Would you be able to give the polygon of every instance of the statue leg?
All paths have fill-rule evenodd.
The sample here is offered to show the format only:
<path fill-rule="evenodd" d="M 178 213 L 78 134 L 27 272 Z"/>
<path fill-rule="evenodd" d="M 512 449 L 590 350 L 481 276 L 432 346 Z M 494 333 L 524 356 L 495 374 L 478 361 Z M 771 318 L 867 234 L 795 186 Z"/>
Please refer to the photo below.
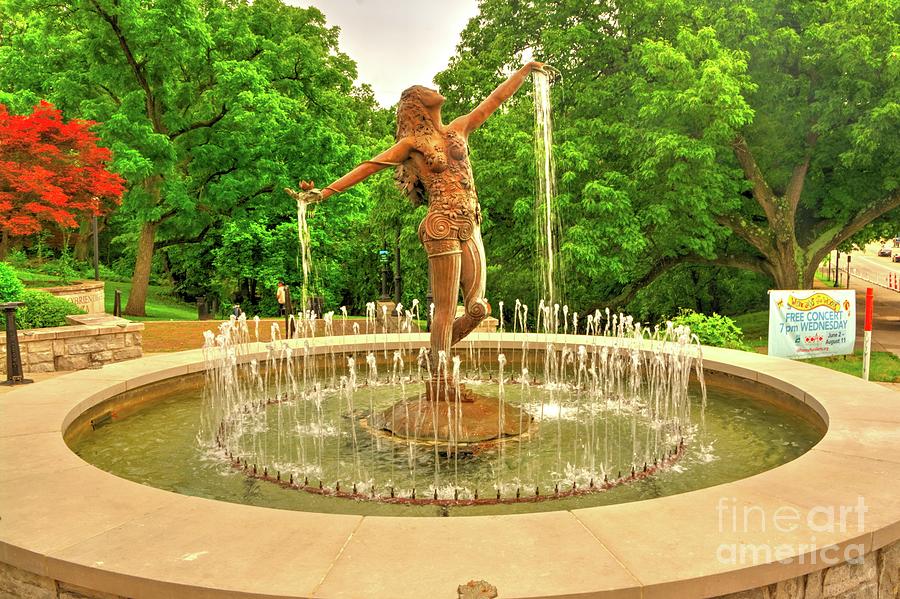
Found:
<path fill-rule="evenodd" d="M 451 345 L 455 344 L 474 330 L 489 313 L 489 307 L 485 299 L 486 281 L 486 265 L 484 249 L 479 227 L 476 226 L 471 238 L 461 242 L 461 263 L 460 282 L 463 292 L 464 314 L 455 320 L 452 329 Z"/>
<path fill-rule="evenodd" d="M 444 352 L 448 362 L 447 369 L 451 370 L 450 357 L 451 339 L 460 283 L 461 253 L 458 240 L 442 240 L 440 241 L 426 241 L 425 246 L 429 256 L 429 273 L 434 304 L 434 318 L 431 325 L 431 350 L 432 372 L 436 374 L 440 352 Z"/>

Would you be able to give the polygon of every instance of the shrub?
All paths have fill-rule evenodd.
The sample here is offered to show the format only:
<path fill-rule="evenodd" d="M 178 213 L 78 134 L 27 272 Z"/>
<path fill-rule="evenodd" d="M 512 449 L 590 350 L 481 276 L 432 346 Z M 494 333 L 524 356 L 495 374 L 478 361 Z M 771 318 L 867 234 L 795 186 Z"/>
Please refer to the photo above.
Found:
<path fill-rule="evenodd" d="M 0 262 L 0 303 L 21 301 L 22 295 L 24 288 L 23 284 L 16 275 L 14 270 L 6 263 Z"/>
<path fill-rule="evenodd" d="M 702 344 L 712 346 L 743 350 L 750 350 L 743 340 L 743 332 L 734 322 L 731 318 L 714 313 L 710 316 L 690 310 L 682 310 L 680 314 L 671 320 L 675 325 L 685 325 L 691 328 L 692 333 L 696 334 Z"/>
<path fill-rule="evenodd" d="M 28 262 L 28 258 L 25 252 L 17 247 L 9 250 L 5 260 L 9 264 L 16 268 L 22 269 L 26 267 Z"/>
<path fill-rule="evenodd" d="M 63 326 L 67 324 L 65 316 L 85 313 L 73 303 L 69 301 L 52 295 L 46 292 L 34 290 L 25 290 L 22 295 L 22 301 L 26 302 L 18 311 L 16 317 L 17 327 L 21 329 Z"/>

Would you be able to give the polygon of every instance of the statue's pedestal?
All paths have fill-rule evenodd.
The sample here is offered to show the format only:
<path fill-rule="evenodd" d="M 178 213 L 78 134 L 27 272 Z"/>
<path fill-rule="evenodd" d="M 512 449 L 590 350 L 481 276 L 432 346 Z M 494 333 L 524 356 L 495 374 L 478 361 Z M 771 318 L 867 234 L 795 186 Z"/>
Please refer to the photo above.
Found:
<path fill-rule="evenodd" d="M 452 400 L 430 399 L 426 393 L 403 400 L 369 418 L 368 423 L 369 428 L 383 431 L 401 439 L 422 443 L 455 444 L 459 445 L 489 443 L 528 432 L 532 424 L 532 417 L 524 411 L 497 398 L 479 395 L 461 386 L 459 401 L 451 387 Z"/>

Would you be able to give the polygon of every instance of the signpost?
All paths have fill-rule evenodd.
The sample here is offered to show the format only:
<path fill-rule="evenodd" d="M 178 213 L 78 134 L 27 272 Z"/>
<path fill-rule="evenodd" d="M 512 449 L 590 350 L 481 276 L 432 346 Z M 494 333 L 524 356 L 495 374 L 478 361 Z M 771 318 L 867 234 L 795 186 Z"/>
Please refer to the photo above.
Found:
<path fill-rule="evenodd" d="M 768 355 L 773 356 L 800 359 L 852 353 L 855 340 L 855 290 L 771 290 L 769 294 L 770 300 L 768 346 Z"/>
<path fill-rule="evenodd" d="M 867 381 L 869 380 L 870 361 L 871 351 L 872 324 L 873 310 L 873 288 L 867 288 L 866 293 L 866 308 L 864 330 L 864 346 L 863 369 L 863 379 Z"/>

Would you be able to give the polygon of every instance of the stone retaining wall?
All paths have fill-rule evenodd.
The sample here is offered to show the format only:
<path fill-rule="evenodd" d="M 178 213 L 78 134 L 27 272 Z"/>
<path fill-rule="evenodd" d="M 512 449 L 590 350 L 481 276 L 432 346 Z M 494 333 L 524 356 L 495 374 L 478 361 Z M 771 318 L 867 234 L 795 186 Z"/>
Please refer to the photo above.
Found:
<path fill-rule="evenodd" d="M 105 312 L 105 304 L 104 281 L 83 281 L 75 284 L 61 287 L 42 288 L 38 289 L 60 298 L 68 300 L 89 314 L 101 314 Z"/>
<path fill-rule="evenodd" d="M 900 542 L 896 542 L 866 556 L 861 564 L 842 563 L 807 575 L 763 587 L 721 597 L 717 599 L 896 599 L 900 594 Z M 36 599 L 123 599 L 116 595 L 77 586 L 43 576 L 0 562 L 0 597 L 10 597 Z"/>
<path fill-rule="evenodd" d="M 723 596 L 716 599 L 897 599 L 900 595 L 900 540 L 864 556 L 860 563 L 845 562 L 802 576 L 790 579 L 768 586 Z"/>
<path fill-rule="evenodd" d="M 24 372 L 42 372 L 67 371 L 101 367 L 105 364 L 142 357 L 142 332 L 145 324 L 112 317 L 108 317 L 93 325 L 75 325 L 18 331 L 18 338 Z M 6 373 L 6 333 L 0 333 L 0 372 Z"/>

